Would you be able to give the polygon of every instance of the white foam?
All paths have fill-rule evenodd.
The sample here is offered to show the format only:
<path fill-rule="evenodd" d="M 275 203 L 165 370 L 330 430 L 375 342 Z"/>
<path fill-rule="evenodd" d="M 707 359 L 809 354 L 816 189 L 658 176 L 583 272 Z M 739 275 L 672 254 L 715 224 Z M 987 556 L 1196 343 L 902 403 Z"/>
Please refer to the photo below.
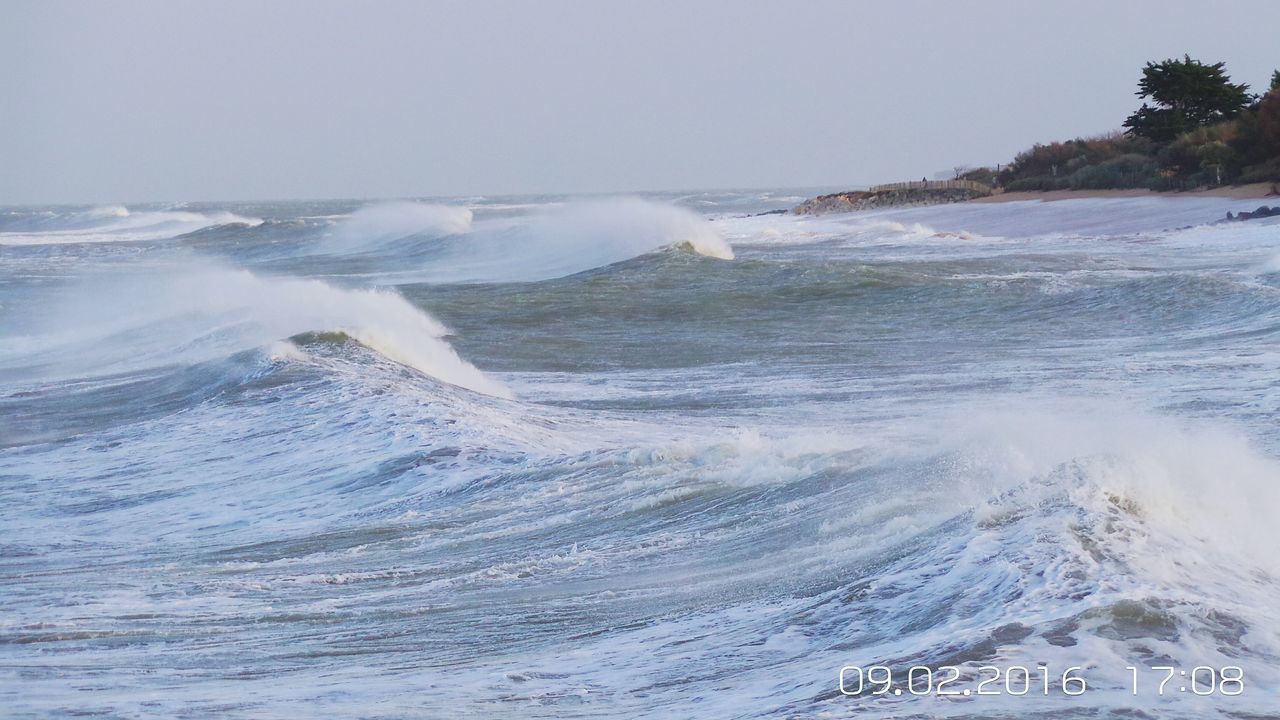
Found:
<path fill-rule="evenodd" d="M 269 345 L 268 350 L 269 355 L 272 360 L 277 362 L 294 361 L 305 361 L 311 358 L 308 354 L 292 342 L 285 340 L 280 340 Z"/>

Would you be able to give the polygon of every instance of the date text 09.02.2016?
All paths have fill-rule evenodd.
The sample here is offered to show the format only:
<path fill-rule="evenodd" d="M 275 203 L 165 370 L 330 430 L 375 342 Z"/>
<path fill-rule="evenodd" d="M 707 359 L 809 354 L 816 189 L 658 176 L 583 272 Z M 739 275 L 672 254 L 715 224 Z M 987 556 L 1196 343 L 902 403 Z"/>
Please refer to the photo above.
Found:
<path fill-rule="evenodd" d="M 1044 665 L 999 667 L 983 666 L 976 668 L 976 677 L 964 678 L 960 668 L 953 666 L 915 666 L 895 674 L 891 667 L 880 665 L 866 667 L 849 665 L 841 668 L 839 674 L 839 690 L 844 695 L 861 697 L 893 695 L 932 695 L 943 696 L 1057 694 L 1072 696 L 1084 694 L 1089 688 L 1081 667 L 1077 666 L 1058 671 Z M 1135 667 L 1128 667 L 1131 693 L 1137 695 L 1140 689 L 1159 695 L 1181 693 L 1233 696 L 1244 693 L 1244 671 L 1238 666 L 1211 667 L 1200 665 L 1188 671 L 1169 666 Z M 1170 683 L 1175 678 L 1182 678 L 1179 683 Z"/>

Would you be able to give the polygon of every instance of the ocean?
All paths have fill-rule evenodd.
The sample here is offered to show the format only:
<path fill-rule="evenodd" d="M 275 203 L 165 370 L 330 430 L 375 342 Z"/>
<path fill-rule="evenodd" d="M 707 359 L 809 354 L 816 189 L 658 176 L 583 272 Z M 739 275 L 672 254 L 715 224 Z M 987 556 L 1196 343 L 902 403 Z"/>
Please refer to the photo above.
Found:
<path fill-rule="evenodd" d="M 0 208 L 0 717 L 257 718 L 1280 718 L 1280 219 L 1213 223 L 1258 201 L 1159 197 L 950 205 L 810 217 L 764 213 L 796 206 L 807 192 L 783 190 L 580 196 Z"/>

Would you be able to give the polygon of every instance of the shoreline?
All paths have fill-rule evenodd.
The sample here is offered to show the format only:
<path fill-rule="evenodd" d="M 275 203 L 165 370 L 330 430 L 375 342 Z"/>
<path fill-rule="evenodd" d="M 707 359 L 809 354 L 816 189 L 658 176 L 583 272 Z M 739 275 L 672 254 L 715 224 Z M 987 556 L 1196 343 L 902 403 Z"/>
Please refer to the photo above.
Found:
<path fill-rule="evenodd" d="M 1195 191 L 1155 191 L 1143 188 L 1125 189 L 1028 191 L 1005 192 L 965 201 L 971 203 L 992 203 L 1037 200 L 1048 202 L 1063 200 L 1082 199 L 1147 197 L 1161 197 L 1222 198 L 1243 200 L 1276 198 L 1280 196 L 1273 192 L 1277 183 L 1254 183 L 1240 186 L 1227 186 Z"/>

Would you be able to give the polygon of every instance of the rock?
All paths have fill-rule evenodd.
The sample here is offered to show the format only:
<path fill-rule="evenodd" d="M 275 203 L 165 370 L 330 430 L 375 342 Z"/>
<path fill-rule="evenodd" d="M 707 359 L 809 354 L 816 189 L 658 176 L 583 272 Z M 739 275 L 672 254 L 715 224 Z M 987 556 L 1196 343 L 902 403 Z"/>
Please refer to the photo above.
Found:
<path fill-rule="evenodd" d="M 1273 207 L 1261 206 L 1251 212 L 1245 211 L 1235 214 L 1229 211 L 1223 221 L 1243 221 L 1276 216 L 1280 216 L 1280 206 Z"/>
<path fill-rule="evenodd" d="M 858 191 L 851 191 L 820 196 L 806 201 L 792 210 L 796 214 L 821 214 L 841 212 L 850 212 L 855 210 L 864 209 L 866 203 L 872 194 L 868 192 Z"/>
<path fill-rule="evenodd" d="M 962 202 L 989 194 L 966 188 L 905 188 L 899 189 L 876 191 L 852 191 L 821 196 L 809 200 L 796 207 L 792 212 L 799 215 L 847 212 L 880 208 L 916 206 Z"/>

